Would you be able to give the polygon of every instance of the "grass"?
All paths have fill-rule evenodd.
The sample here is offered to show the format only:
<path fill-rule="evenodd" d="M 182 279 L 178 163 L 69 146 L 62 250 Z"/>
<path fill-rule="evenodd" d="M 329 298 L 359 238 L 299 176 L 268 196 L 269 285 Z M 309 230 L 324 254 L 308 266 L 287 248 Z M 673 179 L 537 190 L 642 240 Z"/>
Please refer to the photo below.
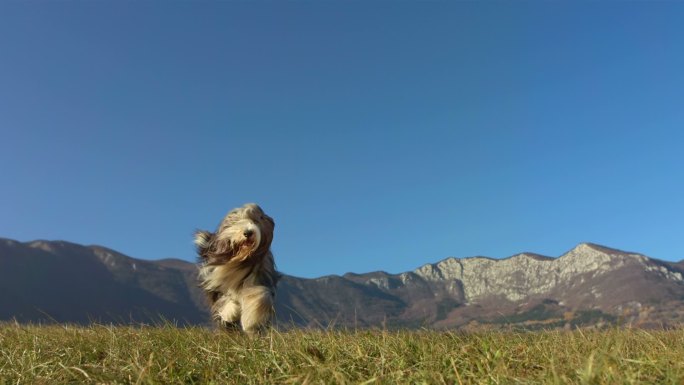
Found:
<path fill-rule="evenodd" d="M 457 332 L 415 331 L 302 331 L 273 332 L 261 338 L 252 339 L 240 334 L 223 333 L 202 328 L 79 326 L 26 326 L 8 324 L 0 326 L 0 384 L 329 384 L 525 384 L 532 383 L 555 384 L 684 384 L 684 330 L 652 331 L 622 329 L 525 332 L 488 332 L 469 334 Z"/>

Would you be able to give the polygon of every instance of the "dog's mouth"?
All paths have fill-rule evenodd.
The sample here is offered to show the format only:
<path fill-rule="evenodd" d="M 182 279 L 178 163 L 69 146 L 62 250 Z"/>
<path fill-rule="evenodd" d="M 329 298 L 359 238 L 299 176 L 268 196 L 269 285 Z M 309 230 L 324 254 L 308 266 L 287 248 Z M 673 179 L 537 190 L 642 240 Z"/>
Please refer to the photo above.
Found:
<path fill-rule="evenodd" d="M 251 257 L 255 251 L 257 246 L 255 241 L 247 239 L 243 241 L 236 245 L 236 249 L 234 249 L 234 254 L 233 258 L 237 261 L 244 261 Z"/>
<path fill-rule="evenodd" d="M 250 239 L 243 241 L 240 245 L 240 247 L 241 249 L 252 248 L 255 246 L 255 241 L 251 239 Z"/>

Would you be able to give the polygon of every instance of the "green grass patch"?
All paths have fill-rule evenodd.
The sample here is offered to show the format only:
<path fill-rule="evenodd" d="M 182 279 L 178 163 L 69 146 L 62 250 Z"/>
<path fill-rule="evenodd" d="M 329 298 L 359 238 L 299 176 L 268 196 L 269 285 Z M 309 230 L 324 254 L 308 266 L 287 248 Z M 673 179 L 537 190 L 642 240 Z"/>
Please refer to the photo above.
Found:
<path fill-rule="evenodd" d="M 273 332 L 262 337 L 251 339 L 241 334 L 231 334 L 199 328 L 93 326 L 89 327 L 0 325 L 0 384 L 357 384 L 682 384 L 684 380 L 684 330 L 658 331 L 628 330 L 621 329 L 527 332 L 488 332 L 471 334 L 433 331 L 302 331 Z"/>

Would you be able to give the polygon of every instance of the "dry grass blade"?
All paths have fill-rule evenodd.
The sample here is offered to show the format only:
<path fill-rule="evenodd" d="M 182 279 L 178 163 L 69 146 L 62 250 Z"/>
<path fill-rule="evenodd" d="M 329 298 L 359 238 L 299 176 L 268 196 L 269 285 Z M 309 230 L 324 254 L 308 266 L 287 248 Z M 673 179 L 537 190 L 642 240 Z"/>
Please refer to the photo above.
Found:
<path fill-rule="evenodd" d="M 255 340 L 239 334 L 222 334 L 200 328 L 179 329 L 172 326 L 152 327 L 47 327 L 7 325 L 0 328 L 0 384 L 33 383 L 85 383 L 174 384 L 258 384 L 271 383 L 294 384 L 412 384 L 416 383 L 469 384 L 527 384 L 538 383 L 561 384 L 684 384 L 684 331 L 590 330 L 570 332 L 490 332 L 475 334 L 448 333 L 433 331 L 302 331 L 275 332 Z"/>

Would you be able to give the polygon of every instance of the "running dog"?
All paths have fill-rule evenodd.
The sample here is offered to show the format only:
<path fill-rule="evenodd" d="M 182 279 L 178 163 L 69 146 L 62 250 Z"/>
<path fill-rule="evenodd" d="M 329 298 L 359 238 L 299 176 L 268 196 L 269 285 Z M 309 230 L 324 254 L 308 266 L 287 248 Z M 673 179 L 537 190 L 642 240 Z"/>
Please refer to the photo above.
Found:
<path fill-rule="evenodd" d="M 274 317 L 274 302 L 276 286 L 280 275 L 276 270 L 273 256 L 270 250 L 273 237 L 275 223 L 258 205 L 250 203 L 229 212 L 223 219 L 214 233 L 200 230 L 196 232 L 194 241 L 199 257 L 199 276 L 200 286 L 204 290 L 211 305 L 212 319 L 220 326 L 229 330 L 241 329 L 251 335 L 266 330 Z"/>

